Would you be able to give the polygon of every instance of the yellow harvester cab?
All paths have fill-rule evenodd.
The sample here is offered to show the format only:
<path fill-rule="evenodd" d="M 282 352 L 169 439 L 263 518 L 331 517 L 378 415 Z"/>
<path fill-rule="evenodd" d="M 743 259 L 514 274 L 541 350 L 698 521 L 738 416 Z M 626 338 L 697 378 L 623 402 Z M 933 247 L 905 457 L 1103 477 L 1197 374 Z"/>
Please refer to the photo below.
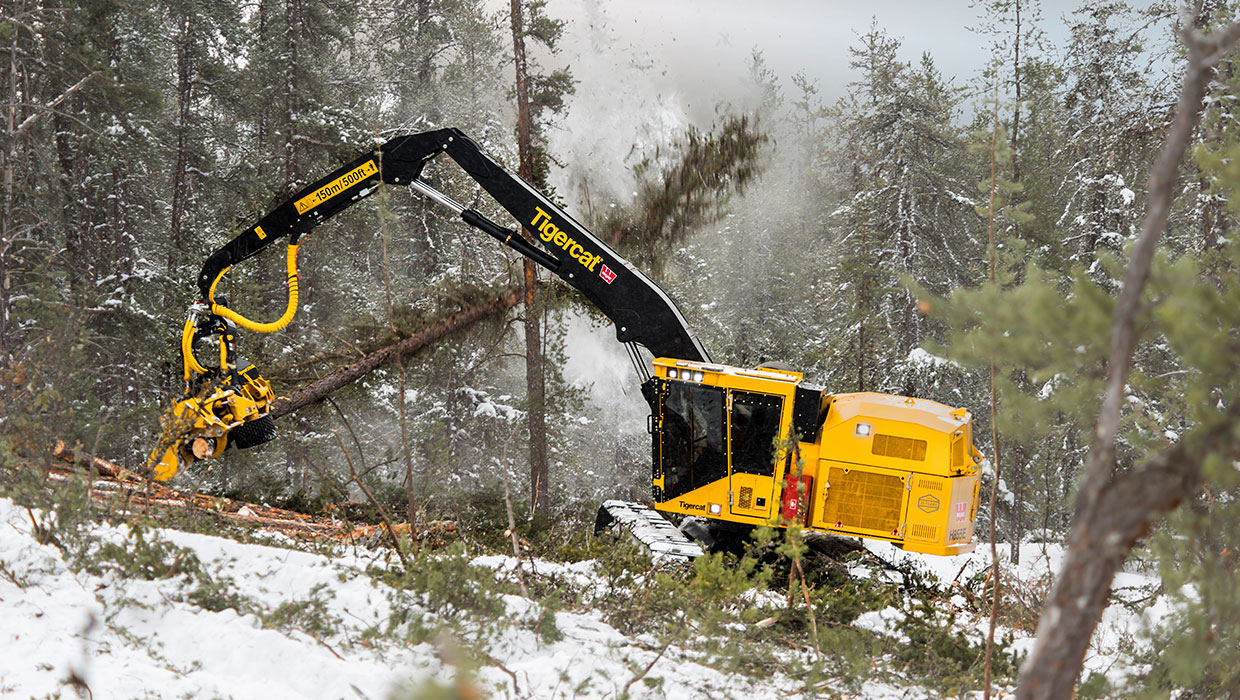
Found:
<path fill-rule="evenodd" d="M 663 358 L 654 360 L 653 491 L 658 510 L 755 525 L 797 521 L 816 531 L 889 540 L 910 551 L 947 555 L 971 552 L 982 456 L 972 444 L 971 413 L 928 400 L 874 393 L 828 394 L 823 388 L 804 383 L 799 372 L 767 368 L 749 369 Z"/>

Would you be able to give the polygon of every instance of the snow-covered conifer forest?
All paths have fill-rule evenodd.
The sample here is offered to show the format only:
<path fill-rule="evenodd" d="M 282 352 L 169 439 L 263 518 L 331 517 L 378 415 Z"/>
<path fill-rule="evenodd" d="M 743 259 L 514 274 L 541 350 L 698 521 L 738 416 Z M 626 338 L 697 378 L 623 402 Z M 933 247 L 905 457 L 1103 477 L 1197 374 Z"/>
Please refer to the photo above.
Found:
<path fill-rule="evenodd" d="M 805 39 L 791 68 L 785 43 L 824 17 L 819 2 L 623 2 L 619 0 L 134 0 L 5 0 L 0 6 L 0 697 L 434 698 L 1115 697 L 1240 697 L 1240 335 L 1240 140 L 1237 6 L 1223 1 L 983 0 L 937 17 L 930 3 L 879 3 L 848 30 L 847 51 Z M 318 228 L 301 244 L 299 312 L 279 333 L 237 332 L 237 351 L 274 385 L 277 440 L 186 467 L 159 496 L 146 483 L 163 413 L 182 395 L 181 332 L 206 257 L 307 185 L 393 135 L 459 127 L 501 164 L 543 191 L 669 293 L 715 360 L 746 368 L 779 360 L 835 393 L 874 391 L 929 399 L 971 410 L 983 471 L 975 553 L 950 557 L 908 554 L 880 541 L 845 547 L 784 530 L 758 529 L 746 547 L 677 566 L 658 565 L 626 541 L 591 535 L 601 500 L 650 498 L 651 446 L 639 376 L 609 323 L 576 292 L 404 187 L 387 187 Z M 270 251 L 232 269 L 219 292 L 250 318 L 276 318 L 286 303 L 283 259 Z M 442 158 L 423 177 L 458 201 L 517 228 L 469 177 Z M 960 29 L 950 43 L 932 35 L 945 16 Z M 892 31 L 923 15 L 926 32 Z M 678 38 L 710 55 L 670 50 Z"/>

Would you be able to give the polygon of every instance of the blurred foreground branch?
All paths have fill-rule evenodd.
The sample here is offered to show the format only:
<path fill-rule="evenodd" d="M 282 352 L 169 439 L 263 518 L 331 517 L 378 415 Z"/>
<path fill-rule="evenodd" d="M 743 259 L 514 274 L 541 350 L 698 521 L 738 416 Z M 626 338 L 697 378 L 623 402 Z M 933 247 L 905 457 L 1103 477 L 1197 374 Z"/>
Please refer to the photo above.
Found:
<path fill-rule="evenodd" d="M 1240 409 L 1235 404 L 1214 423 L 1204 426 L 1130 472 L 1116 474 L 1116 443 L 1131 361 L 1139 339 L 1136 322 L 1157 245 L 1165 230 L 1181 162 L 1200 119 L 1205 92 L 1216 64 L 1240 38 L 1240 22 L 1206 36 L 1194 29 L 1196 15 L 1185 22 L 1182 37 L 1188 49 L 1188 63 L 1174 121 L 1147 183 L 1148 207 L 1143 227 L 1133 248 L 1113 315 L 1107 385 L 1076 504 L 1066 558 L 1040 618 L 1036 642 L 1022 670 L 1017 694 L 1021 699 L 1054 700 L 1071 697 L 1092 635 L 1108 602 L 1114 576 L 1137 541 L 1147 534 L 1156 520 L 1198 489 L 1202 476 L 1202 464 L 1210 454 L 1235 452 L 1240 446 L 1233 427 L 1240 419 Z"/>

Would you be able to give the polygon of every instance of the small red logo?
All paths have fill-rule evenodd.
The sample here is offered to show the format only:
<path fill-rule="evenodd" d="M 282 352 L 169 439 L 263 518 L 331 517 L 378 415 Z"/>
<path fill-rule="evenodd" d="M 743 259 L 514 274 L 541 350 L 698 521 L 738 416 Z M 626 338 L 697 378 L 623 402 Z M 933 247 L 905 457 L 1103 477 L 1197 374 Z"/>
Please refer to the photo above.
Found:
<path fill-rule="evenodd" d="M 968 508 L 968 503 L 961 502 L 955 504 L 955 522 L 963 522 L 967 520 Z"/>
<path fill-rule="evenodd" d="M 599 275 L 606 283 L 611 284 L 616 277 L 616 273 L 604 264 L 601 266 L 600 275 Z"/>

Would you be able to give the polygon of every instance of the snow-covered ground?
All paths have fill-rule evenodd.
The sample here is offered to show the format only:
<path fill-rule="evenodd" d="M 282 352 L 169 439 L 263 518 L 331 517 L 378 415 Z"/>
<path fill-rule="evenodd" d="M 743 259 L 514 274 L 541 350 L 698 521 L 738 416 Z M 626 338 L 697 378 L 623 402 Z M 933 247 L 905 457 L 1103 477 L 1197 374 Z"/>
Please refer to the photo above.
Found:
<path fill-rule="evenodd" d="M 1130 668 L 1124 664 L 1125 650 L 1142 644 L 1141 633 L 1173 612 L 1165 595 L 1151 596 L 1160 583 L 1155 575 L 1120 571 L 1113 582 L 1113 596 L 1122 600 L 1150 599 L 1140 614 L 1116 603 L 1108 607 L 1095 633 L 1083 666 L 1082 679 L 1093 673 L 1104 675 L 1113 688 L 1122 688 L 1129 677 L 1142 669 Z M 1011 545 L 999 544 L 997 550 L 1005 579 L 1000 586 L 1019 588 L 1022 598 L 1032 603 L 1047 592 L 1062 563 L 1065 548 L 1058 544 L 1022 544 L 1018 565 L 1011 565 Z M 915 566 L 949 589 L 954 581 L 962 583 L 991 566 L 992 560 L 988 545 L 981 543 L 972 554 L 949 557 L 930 556 L 906 552 L 889 543 L 878 541 L 866 541 L 867 548 L 885 560 Z M 859 626 L 877 631 L 889 631 L 902 612 L 894 608 L 864 614 L 855 622 Z M 1027 655 L 1033 644 L 1033 636 L 999 626 L 996 631 L 996 639 L 1010 633 L 1014 639 L 1010 649 L 1020 655 Z M 982 640 L 988 632 L 988 618 L 973 618 L 967 632 L 973 639 Z M 951 597 L 952 604 L 965 608 L 966 601 L 961 595 Z"/>
<path fill-rule="evenodd" d="M 562 640 L 547 642 L 528 625 L 505 625 L 462 642 L 399 643 L 379 634 L 397 606 L 409 601 L 367 571 L 382 560 L 384 553 L 347 549 L 328 556 L 170 530 L 157 533 L 171 544 L 191 550 L 214 581 L 246 601 L 244 615 L 229 607 L 215 611 L 191 601 L 192 576 L 145 579 L 71 570 L 58 547 L 38 543 L 28 511 L 0 498 L 0 698 L 74 697 L 75 680 L 95 698 L 321 698 L 380 699 L 433 681 L 447 686 L 459 681 L 455 643 L 471 644 L 472 657 L 485 659 L 469 676 L 486 696 L 500 698 L 619 698 L 626 690 L 634 698 L 800 697 L 796 679 L 774 677 L 759 679 L 709 668 L 673 646 L 662 653 L 655 640 L 626 637 L 592 611 L 554 613 Z M 1119 641 L 1135 632 L 1143 617 L 1117 608 L 1109 610 L 1088 667 L 1119 679 L 1124 670 L 1115 668 Z M 988 567 L 988 552 L 949 558 L 910 555 L 880 543 L 875 552 L 886 558 L 909 557 L 946 586 Z M 316 630 L 311 623 L 274 625 L 261 617 L 295 601 L 309 601 L 331 627 Z M 1022 581 L 1035 582 L 1057 566 L 1059 550 L 1028 547 L 1018 570 Z M 534 562 L 541 570 L 588 585 L 594 578 L 594 563 L 561 564 Z M 861 690 L 864 698 L 921 698 L 931 693 L 870 682 Z M 503 596 L 509 620 L 531 619 L 539 614 L 538 605 L 518 596 Z M 893 608 L 864 615 L 856 624 L 883 632 L 901 612 Z M 511 557 L 479 557 L 471 563 L 503 575 L 514 566 Z M 103 541 L 123 542 L 129 533 L 127 526 L 98 525 L 95 532 Z M 1145 578 L 1126 573 L 1120 586 L 1147 586 Z M 984 634 L 985 621 L 969 619 L 973 634 Z M 434 615 L 413 605 L 414 616 L 434 620 Z M 649 665 L 644 681 L 628 684 Z"/>

